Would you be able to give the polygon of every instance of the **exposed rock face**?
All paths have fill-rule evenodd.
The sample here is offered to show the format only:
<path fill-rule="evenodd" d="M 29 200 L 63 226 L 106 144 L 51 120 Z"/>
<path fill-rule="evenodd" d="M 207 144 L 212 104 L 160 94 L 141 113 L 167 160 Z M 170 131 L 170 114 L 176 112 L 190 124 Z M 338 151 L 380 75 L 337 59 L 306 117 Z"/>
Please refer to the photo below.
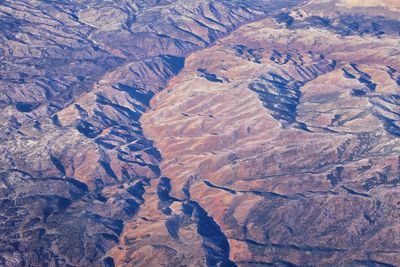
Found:
<path fill-rule="evenodd" d="M 0 76 L 0 128 L 0 266 L 236 266 L 269 265 L 280 266 L 400 266 L 400 156 L 400 102 L 399 15 L 397 1 L 302 1 L 298 0 L 216 1 L 201 0 L 131 1 L 18 1 L 0 2 Z"/>

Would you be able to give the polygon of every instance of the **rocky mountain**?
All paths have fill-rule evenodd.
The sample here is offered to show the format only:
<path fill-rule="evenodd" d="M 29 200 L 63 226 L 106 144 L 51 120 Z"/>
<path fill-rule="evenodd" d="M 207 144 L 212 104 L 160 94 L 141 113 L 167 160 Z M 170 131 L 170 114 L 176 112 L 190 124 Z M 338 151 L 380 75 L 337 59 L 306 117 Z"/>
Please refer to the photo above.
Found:
<path fill-rule="evenodd" d="M 0 266 L 400 266 L 400 45 L 400 6 L 396 0 L 369 1 L 347 0 L 260 0 L 252 1 L 199 0 L 191 1 L 89 0 L 69 1 L 0 0 L 0 122 Z"/>

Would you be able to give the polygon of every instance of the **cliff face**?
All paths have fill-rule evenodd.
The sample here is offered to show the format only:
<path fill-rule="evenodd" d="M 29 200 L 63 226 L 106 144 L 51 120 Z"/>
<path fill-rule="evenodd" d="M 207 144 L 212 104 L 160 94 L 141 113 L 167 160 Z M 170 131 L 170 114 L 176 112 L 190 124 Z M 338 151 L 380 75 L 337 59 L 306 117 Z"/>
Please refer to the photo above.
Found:
<path fill-rule="evenodd" d="M 0 159 L 0 266 L 243 266 L 262 265 L 285 266 L 400 266 L 400 207 L 398 187 L 400 183 L 400 104 L 399 11 L 396 1 L 269 1 L 121 1 L 20 1 L 0 2 L 1 109 Z"/>

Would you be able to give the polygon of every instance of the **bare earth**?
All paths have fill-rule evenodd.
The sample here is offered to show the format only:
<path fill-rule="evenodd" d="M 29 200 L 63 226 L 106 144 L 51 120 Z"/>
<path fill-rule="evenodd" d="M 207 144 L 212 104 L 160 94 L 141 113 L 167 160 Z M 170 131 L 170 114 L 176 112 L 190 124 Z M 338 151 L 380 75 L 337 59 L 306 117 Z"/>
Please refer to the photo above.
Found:
<path fill-rule="evenodd" d="M 0 266 L 387 266 L 400 266 L 400 4 L 397 0 L 245 1 L 172 0 L 158 1 L 41 1 L 0 1 L 0 108 Z"/>

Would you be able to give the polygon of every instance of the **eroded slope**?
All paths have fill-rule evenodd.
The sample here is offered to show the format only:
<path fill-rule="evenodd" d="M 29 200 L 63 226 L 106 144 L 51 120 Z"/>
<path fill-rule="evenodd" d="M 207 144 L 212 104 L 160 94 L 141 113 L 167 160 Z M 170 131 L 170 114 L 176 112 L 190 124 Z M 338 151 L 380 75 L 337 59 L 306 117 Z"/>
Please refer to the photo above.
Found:
<path fill-rule="evenodd" d="M 395 266 L 400 265 L 399 220 L 400 211 L 399 192 L 400 177 L 399 138 L 400 116 L 399 76 L 399 21 L 389 18 L 392 11 L 381 10 L 369 16 L 370 9 L 356 9 L 342 8 L 333 1 L 315 1 L 304 7 L 244 26 L 214 46 L 190 56 L 186 61 L 185 69 L 152 102 L 152 110 L 144 115 L 142 122 L 145 134 L 154 140 L 162 155 L 161 173 L 170 179 L 172 197 L 198 203 L 220 226 L 230 245 L 230 260 L 242 266 Z M 172 216 L 180 213 L 181 209 L 172 211 Z M 175 233 L 179 238 L 181 231 Z"/>
<path fill-rule="evenodd" d="M 2 62 L 0 69 L 1 84 L 0 145 L 0 266 L 110 266 L 135 263 L 130 259 L 131 251 L 122 249 L 119 245 L 129 243 L 122 233 L 127 229 L 140 228 L 141 212 L 155 213 L 164 228 L 163 208 L 156 208 L 158 204 L 165 208 L 177 201 L 157 193 L 164 182 L 159 167 L 161 156 L 151 140 L 144 136 L 140 118 L 148 108 L 150 99 L 165 86 L 166 82 L 182 69 L 187 55 L 211 44 L 244 23 L 274 14 L 283 7 L 290 7 L 302 1 L 254 1 L 251 5 L 243 1 L 81 1 L 0 1 L 0 54 Z M 200 206 L 194 202 L 188 204 L 188 213 L 175 220 L 185 221 L 189 235 L 197 235 L 183 245 L 167 234 L 167 239 L 178 249 L 186 247 L 178 256 L 172 257 L 175 252 L 157 240 L 149 244 L 151 250 L 158 251 L 161 256 L 137 263 L 143 265 L 162 263 L 196 263 L 203 264 L 229 263 L 229 245 L 221 230 Z M 144 229 L 133 236 L 158 236 L 159 230 L 148 220 Z M 140 253 L 148 248 L 146 243 L 140 243 L 131 249 Z M 202 229 L 206 224 L 217 234 L 217 238 L 211 237 Z"/>

